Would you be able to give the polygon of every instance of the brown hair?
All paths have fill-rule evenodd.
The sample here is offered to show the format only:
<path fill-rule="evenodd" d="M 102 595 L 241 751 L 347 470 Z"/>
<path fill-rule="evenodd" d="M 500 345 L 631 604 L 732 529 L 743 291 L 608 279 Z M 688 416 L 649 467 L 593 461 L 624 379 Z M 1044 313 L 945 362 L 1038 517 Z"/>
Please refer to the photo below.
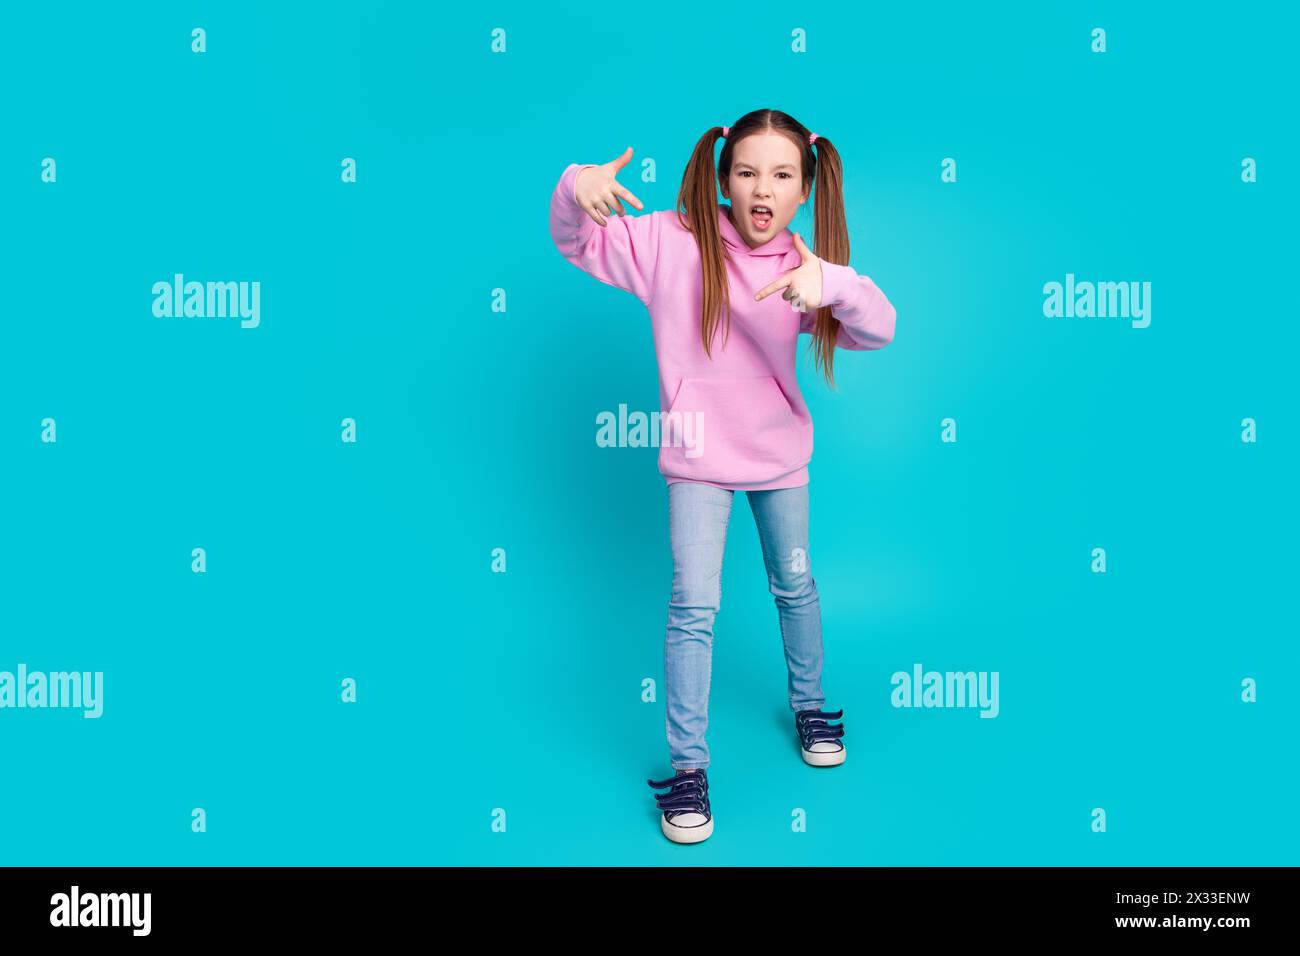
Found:
<path fill-rule="evenodd" d="M 711 342 L 721 316 L 725 316 L 723 346 L 729 334 L 730 300 L 724 260 L 729 258 L 718 227 L 717 182 L 729 179 L 735 144 L 746 136 L 771 131 L 786 134 L 799 146 L 801 157 L 801 188 L 813 180 L 813 241 L 810 247 L 818 257 L 830 263 L 848 265 L 849 242 L 844 209 L 841 159 L 829 139 L 819 133 L 814 146 L 809 143 L 811 131 L 789 115 L 776 109 L 761 109 L 750 112 L 730 127 L 715 170 L 713 148 L 723 133 L 723 127 L 715 127 L 706 132 L 697 143 L 685 171 L 678 197 L 677 213 L 680 224 L 693 233 L 700 251 L 703 273 L 703 300 L 701 334 L 706 354 L 711 357 Z M 828 305 L 817 308 L 813 331 L 813 353 L 830 386 L 834 388 L 833 368 L 834 352 L 840 324 Z"/>

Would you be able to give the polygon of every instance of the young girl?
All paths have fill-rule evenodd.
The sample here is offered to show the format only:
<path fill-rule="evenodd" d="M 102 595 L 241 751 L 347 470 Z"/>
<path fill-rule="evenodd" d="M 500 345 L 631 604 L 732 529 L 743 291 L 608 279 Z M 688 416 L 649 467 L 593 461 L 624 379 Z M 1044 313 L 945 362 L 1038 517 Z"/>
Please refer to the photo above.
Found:
<path fill-rule="evenodd" d="M 881 349 L 893 339 L 896 311 L 874 281 L 850 268 L 839 155 L 829 142 L 777 109 L 747 113 L 732 127 L 713 127 L 697 143 L 683 178 L 676 209 L 627 218 L 622 199 L 640 211 L 644 205 L 615 178 L 633 156 L 631 147 L 609 164 L 569 164 L 551 196 L 549 221 L 553 240 L 564 257 L 601 281 L 634 294 L 649 310 L 657 359 L 662 420 L 658 468 L 667 481 L 670 538 L 674 569 L 665 643 L 666 732 L 674 776 L 648 785 L 671 790 L 656 797 L 663 833 L 674 842 L 695 843 L 710 837 L 713 827 L 706 772 L 710 755 L 705 741 L 714 621 L 721 604 L 721 566 L 734 491 L 744 490 L 756 523 L 771 592 L 775 598 L 788 668 L 788 697 L 804 761 L 818 767 L 844 762 L 842 711 L 827 712 L 821 686 L 823 650 L 818 592 L 809 565 L 809 472 L 814 428 L 795 375 L 797 337 L 810 332 L 818 363 L 833 388 L 834 349 Z M 814 187 L 814 253 L 787 226 Z M 715 172 L 713 153 L 718 138 L 725 139 Z M 717 184 L 730 206 L 716 202 Z"/>

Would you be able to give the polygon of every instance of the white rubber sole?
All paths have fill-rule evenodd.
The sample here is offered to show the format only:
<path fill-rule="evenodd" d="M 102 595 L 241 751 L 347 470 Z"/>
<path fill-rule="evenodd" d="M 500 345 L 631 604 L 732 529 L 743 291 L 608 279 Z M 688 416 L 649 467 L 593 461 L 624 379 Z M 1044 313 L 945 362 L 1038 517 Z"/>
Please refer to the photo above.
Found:
<path fill-rule="evenodd" d="M 832 752 L 823 752 L 809 751 L 802 748 L 802 741 L 800 741 L 801 752 L 805 762 L 813 766 L 835 766 L 844 763 L 846 758 L 846 750 L 842 744 L 840 750 Z"/>
<path fill-rule="evenodd" d="M 694 827 L 680 827 L 673 824 L 661 813 L 661 828 L 665 836 L 670 840 L 677 843 L 698 843 L 710 837 L 713 831 L 713 821 L 712 817 L 704 823 Z"/>

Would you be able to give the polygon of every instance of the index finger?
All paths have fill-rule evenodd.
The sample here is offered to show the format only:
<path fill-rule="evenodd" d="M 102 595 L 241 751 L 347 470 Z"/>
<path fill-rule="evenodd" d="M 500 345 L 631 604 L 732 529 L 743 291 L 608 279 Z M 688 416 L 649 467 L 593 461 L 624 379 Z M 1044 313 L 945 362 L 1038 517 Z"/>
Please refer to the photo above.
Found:
<path fill-rule="evenodd" d="M 632 204 L 640 211 L 644 208 L 642 202 L 623 186 L 615 181 L 612 188 L 616 195 L 628 200 Z"/>
<path fill-rule="evenodd" d="M 615 171 L 620 170 L 629 162 L 633 151 L 633 147 L 629 146 L 625 150 L 620 156 L 611 161 L 610 165 L 614 168 Z"/>
<path fill-rule="evenodd" d="M 755 301 L 760 300 L 779 289 L 789 286 L 792 280 L 790 274 L 787 274 L 765 286 L 755 294 Z"/>

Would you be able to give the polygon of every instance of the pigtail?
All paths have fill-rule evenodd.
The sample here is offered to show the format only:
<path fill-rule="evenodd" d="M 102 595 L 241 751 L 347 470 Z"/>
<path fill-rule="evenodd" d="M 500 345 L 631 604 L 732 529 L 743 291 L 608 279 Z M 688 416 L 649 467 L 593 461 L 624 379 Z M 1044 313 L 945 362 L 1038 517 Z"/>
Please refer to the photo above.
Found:
<path fill-rule="evenodd" d="M 729 291 L 725 267 L 726 251 L 718 225 L 717 174 L 714 159 L 714 147 L 723 134 L 723 126 L 711 129 L 697 142 L 684 174 L 677 202 L 677 216 L 682 226 L 694 234 L 700 252 L 703 274 L 703 298 L 701 322 L 701 337 L 706 354 L 711 358 L 711 340 L 720 321 L 724 322 L 723 349 L 729 335 Z"/>
<path fill-rule="evenodd" d="M 812 149 L 816 154 L 814 204 L 813 251 L 820 258 L 832 264 L 849 265 L 849 236 L 846 222 L 842 175 L 842 164 L 839 155 L 827 137 L 818 135 Z M 834 356 L 840 324 L 833 316 L 831 307 L 824 305 L 816 310 L 812 346 L 816 363 L 823 371 L 830 386 L 835 389 L 833 371 Z"/>

